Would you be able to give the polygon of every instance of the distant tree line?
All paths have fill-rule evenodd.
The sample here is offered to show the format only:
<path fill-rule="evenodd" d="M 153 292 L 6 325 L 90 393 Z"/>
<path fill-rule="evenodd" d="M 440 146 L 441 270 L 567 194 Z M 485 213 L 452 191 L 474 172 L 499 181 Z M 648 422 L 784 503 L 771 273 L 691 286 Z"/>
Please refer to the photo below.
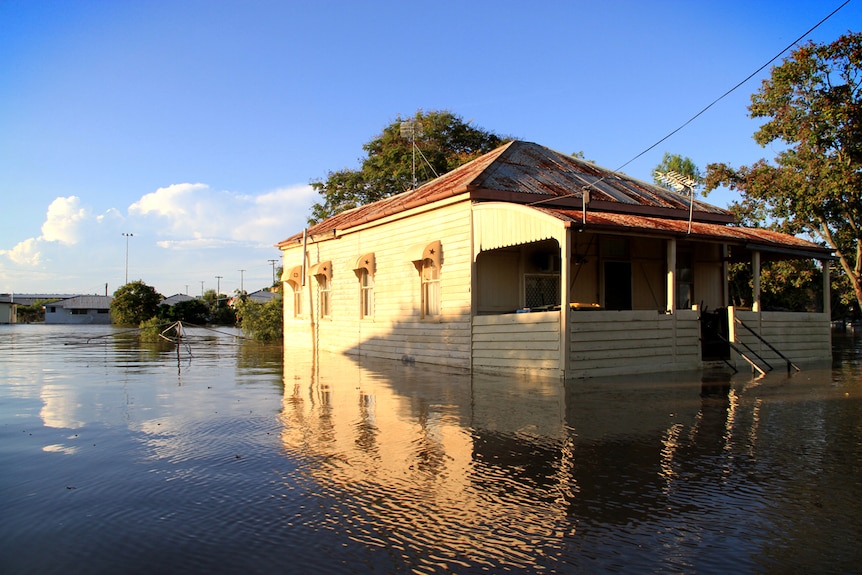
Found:
<path fill-rule="evenodd" d="M 247 336 L 263 341 L 273 341 L 281 338 L 283 331 L 283 319 L 281 297 L 275 298 L 266 303 L 259 303 L 249 300 L 247 294 L 238 290 L 233 299 L 209 289 L 202 297 L 167 305 L 162 303 L 165 298 L 152 287 L 140 280 L 122 286 L 114 292 L 111 307 L 111 317 L 114 324 L 146 328 L 152 334 L 162 326 L 167 326 L 178 321 L 195 325 L 206 325 L 239 326 Z"/>

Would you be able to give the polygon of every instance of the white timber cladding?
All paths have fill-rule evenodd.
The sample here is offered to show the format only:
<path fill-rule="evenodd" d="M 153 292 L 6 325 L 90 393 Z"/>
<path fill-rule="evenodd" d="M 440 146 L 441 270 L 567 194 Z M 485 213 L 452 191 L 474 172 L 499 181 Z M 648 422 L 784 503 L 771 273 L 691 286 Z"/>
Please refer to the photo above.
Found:
<path fill-rule="evenodd" d="M 795 364 L 799 364 L 832 360 L 831 341 L 831 327 L 827 316 L 821 313 L 789 312 L 755 312 L 748 310 L 741 310 L 731 307 L 729 311 L 729 321 L 734 323 L 734 317 L 740 320 L 757 334 L 756 336 L 737 322 L 734 326 L 732 336 L 735 343 L 746 345 L 771 364 L 773 369 L 782 370 L 786 367 L 785 361 L 779 353 Z M 745 369 L 747 365 L 741 358 L 735 356 L 735 363 L 738 369 Z"/>
<path fill-rule="evenodd" d="M 473 325 L 473 341 L 472 345 L 474 370 L 489 372 L 501 371 L 534 373 L 559 376 L 560 364 L 560 311 L 476 316 Z"/>
<path fill-rule="evenodd" d="M 406 213 L 400 218 L 387 218 L 384 225 L 367 225 L 323 239 L 310 238 L 307 244 L 306 265 L 309 274 L 327 268 L 331 281 L 329 317 L 320 318 L 319 283 L 310 275 L 302 292 L 302 315 L 294 318 L 292 308 L 285 310 L 285 345 L 287 354 L 313 350 L 440 364 L 470 368 L 471 245 L 470 236 L 470 204 L 466 200 Z M 441 307 L 439 316 L 421 318 L 421 280 L 416 258 L 426 256 L 439 259 Z M 374 315 L 361 317 L 361 298 L 360 267 L 372 271 L 374 280 Z M 295 285 L 297 278 L 293 276 L 302 265 L 303 246 L 298 243 L 283 248 L 285 270 L 290 270 L 283 279 Z"/>
<path fill-rule="evenodd" d="M 570 365 L 569 375 L 575 377 L 609 376 L 670 371 L 696 370 L 701 366 L 700 323 L 697 310 L 679 310 L 673 314 L 663 314 L 644 310 L 640 311 L 578 311 L 571 314 L 570 328 L 571 346 L 569 359 Z"/>
<path fill-rule="evenodd" d="M 480 252 L 550 239 L 556 239 L 561 246 L 565 244 L 565 226 L 564 222 L 552 216 L 526 206 L 499 202 L 486 202 L 474 205 L 473 209 L 474 247 L 474 261 Z"/>

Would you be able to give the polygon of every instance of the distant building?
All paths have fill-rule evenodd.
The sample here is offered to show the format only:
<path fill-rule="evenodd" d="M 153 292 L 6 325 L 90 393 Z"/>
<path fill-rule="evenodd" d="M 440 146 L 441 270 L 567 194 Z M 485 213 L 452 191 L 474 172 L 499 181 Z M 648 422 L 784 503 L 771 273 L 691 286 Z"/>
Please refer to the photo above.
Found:
<path fill-rule="evenodd" d="M 6 324 L 17 323 L 17 302 L 13 301 L 13 297 L 9 294 L 0 294 L 0 324 Z"/>
<path fill-rule="evenodd" d="M 275 298 L 281 298 L 281 294 L 277 292 L 273 292 L 266 289 L 256 291 L 246 294 L 246 298 L 247 300 L 255 303 L 264 304 Z M 240 296 L 235 296 L 228 299 L 228 305 L 231 307 L 235 307 L 236 302 L 240 300 Z"/>
<path fill-rule="evenodd" d="M 164 299 L 159 303 L 162 305 L 172 306 L 177 304 L 181 302 L 195 300 L 195 297 L 179 293 L 181 294 L 175 294 Z"/>
<path fill-rule="evenodd" d="M 43 302 L 51 300 L 61 300 L 70 298 L 75 296 L 76 294 L 69 293 L 63 294 L 43 294 L 21 293 L 15 293 L 13 294 L 4 294 L 0 295 L 0 298 L 10 298 L 13 302 L 19 306 L 29 306 L 38 302 Z"/>
<path fill-rule="evenodd" d="M 266 289 L 262 289 L 248 294 L 248 299 L 256 303 L 261 303 L 265 304 L 275 298 L 281 298 L 279 293 L 270 291 Z"/>
<path fill-rule="evenodd" d="M 111 324 L 110 307 L 113 298 L 109 296 L 87 295 L 79 295 L 45 305 L 45 324 Z"/>

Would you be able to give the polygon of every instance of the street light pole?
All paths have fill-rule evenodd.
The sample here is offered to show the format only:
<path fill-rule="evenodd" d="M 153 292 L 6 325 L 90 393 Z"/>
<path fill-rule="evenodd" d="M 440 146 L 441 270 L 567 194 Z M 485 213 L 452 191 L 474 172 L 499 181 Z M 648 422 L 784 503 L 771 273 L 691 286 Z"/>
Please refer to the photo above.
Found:
<path fill-rule="evenodd" d="M 125 243 L 126 241 L 125 262 L 125 284 L 128 284 L 128 264 L 129 242 L 129 237 L 133 237 L 134 233 L 121 233 L 126 238 Z"/>

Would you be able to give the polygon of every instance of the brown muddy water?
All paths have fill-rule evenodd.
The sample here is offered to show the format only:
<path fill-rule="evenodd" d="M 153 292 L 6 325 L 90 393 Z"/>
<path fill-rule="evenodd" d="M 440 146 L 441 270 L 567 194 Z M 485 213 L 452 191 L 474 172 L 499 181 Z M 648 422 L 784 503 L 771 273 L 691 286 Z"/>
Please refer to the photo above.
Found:
<path fill-rule="evenodd" d="M 186 347 L 160 349 L 112 327 L 0 326 L 0 574 L 546 573 L 862 573 L 862 342 L 851 337 L 837 337 L 834 365 L 808 366 L 789 377 L 781 370 L 756 381 L 747 373 L 580 380 L 565 383 L 474 375 L 433 367 L 322 356 L 315 363 L 301 353 L 282 359 L 282 348 L 239 341 L 229 333 L 190 329 Z"/>

